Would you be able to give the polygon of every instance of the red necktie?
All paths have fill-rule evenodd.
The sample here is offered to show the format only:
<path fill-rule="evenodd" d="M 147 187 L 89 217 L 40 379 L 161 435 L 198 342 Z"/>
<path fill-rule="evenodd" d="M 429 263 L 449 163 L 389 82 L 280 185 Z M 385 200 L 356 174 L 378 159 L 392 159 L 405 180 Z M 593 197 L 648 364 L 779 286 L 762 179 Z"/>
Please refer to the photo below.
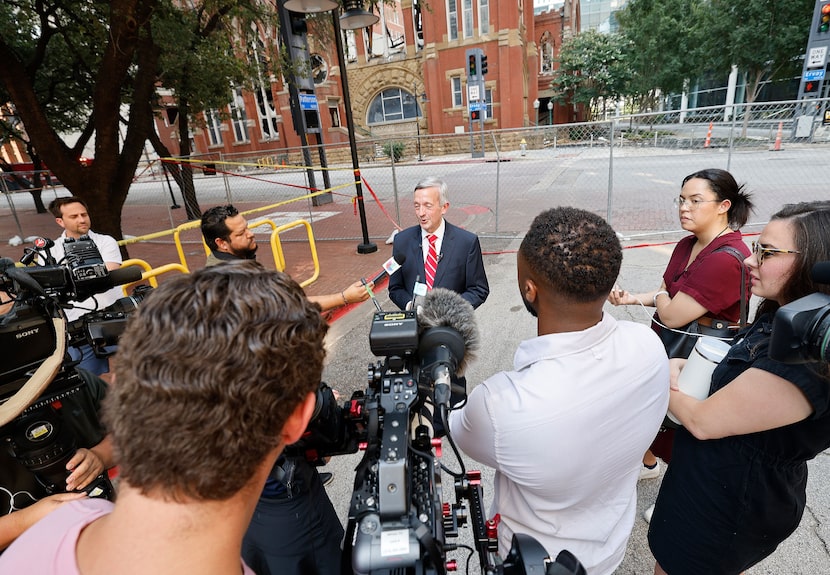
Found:
<path fill-rule="evenodd" d="M 437 269 L 437 253 L 435 245 L 437 238 L 435 234 L 429 234 L 427 238 L 429 242 L 429 248 L 425 262 L 425 276 L 427 288 L 431 290 L 432 289 Z"/>

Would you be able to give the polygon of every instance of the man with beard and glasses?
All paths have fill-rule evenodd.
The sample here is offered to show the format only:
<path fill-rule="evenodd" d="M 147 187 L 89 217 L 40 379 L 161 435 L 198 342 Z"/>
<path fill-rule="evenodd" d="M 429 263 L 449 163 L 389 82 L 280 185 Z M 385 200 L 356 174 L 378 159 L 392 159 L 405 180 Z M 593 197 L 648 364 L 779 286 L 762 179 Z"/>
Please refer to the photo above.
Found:
<path fill-rule="evenodd" d="M 557 207 L 537 216 L 522 242 L 517 259 L 519 292 L 528 310 L 537 320 L 537 337 L 521 342 L 514 357 L 514 371 L 497 373 L 473 389 L 465 406 L 451 414 L 449 428 L 458 446 L 472 458 L 496 470 L 493 512 L 500 514 L 499 547 L 503 555 L 509 550 L 513 533 L 526 533 L 536 538 L 553 558 L 564 548 L 573 553 L 592 575 L 611 574 L 622 561 L 635 516 L 637 500 L 636 487 L 643 453 L 660 427 L 667 410 L 669 389 L 668 361 L 658 336 L 645 325 L 613 319 L 602 307 L 618 276 L 623 256 L 619 240 L 610 225 L 594 213 L 568 207 Z"/>
<path fill-rule="evenodd" d="M 268 477 L 243 541 L 242 555 L 248 565 L 260 575 L 304 575 L 311 572 L 320 575 L 340 575 L 340 544 L 344 534 L 342 526 L 324 486 L 332 481 L 332 473 L 321 473 L 303 457 L 281 456 L 274 465 Z M 257 248 L 255 237 L 243 215 L 231 204 L 208 209 L 202 214 L 201 227 L 204 240 L 212 252 L 206 262 L 206 267 L 241 260 L 255 260 Z M 366 287 L 359 281 L 352 284 L 339 293 L 307 296 L 308 300 L 319 305 L 323 311 L 347 304 L 365 301 L 370 296 Z M 369 289 L 374 285 L 370 280 Z"/>

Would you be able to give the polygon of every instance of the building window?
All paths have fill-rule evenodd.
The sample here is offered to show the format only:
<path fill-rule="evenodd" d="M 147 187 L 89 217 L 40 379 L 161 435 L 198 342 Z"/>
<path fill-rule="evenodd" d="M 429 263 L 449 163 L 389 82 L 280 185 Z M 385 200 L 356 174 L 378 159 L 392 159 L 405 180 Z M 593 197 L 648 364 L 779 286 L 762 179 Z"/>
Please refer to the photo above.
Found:
<path fill-rule="evenodd" d="M 371 125 L 380 124 L 410 119 L 416 119 L 420 114 L 415 96 L 410 93 L 399 88 L 391 88 L 383 91 L 377 96 L 373 100 L 369 106 L 367 123 Z"/>
<path fill-rule="evenodd" d="M 452 102 L 454 107 L 458 108 L 463 106 L 462 82 L 460 76 L 452 77 L 451 80 Z"/>
<path fill-rule="evenodd" d="M 493 108 L 492 89 L 485 89 L 485 94 L 486 112 L 485 119 L 489 119 L 493 118 Z"/>
<path fill-rule="evenodd" d="M 448 0 L 447 6 L 448 24 L 448 40 L 458 40 L 458 23 L 457 4 L 457 0 Z"/>
<path fill-rule="evenodd" d="M 355 31 L 353 30 L 340 31 L 344 36 L 343 47 L 344 45 L 344 51 L 347 62 L 357 62 L 357 53 L 355 35 Z"/>
<path fill-rule="evenodd" d="M 548 75 L 553 73 L 553 42 L 549 31 L 545 31 L 540 38 L 540 73 L 543 75 Z"/>
<path fill-rule="evenodd" d="M 490 22 L 489 15 L 489 0 L 479 0 L 479 34 L 488 34 L 490 30 L 489 23 Z"/>
<path fill-rule="evenodd" d="M 463 34 L 465 38 L 472 38 L 474 29 L 473 18 L 473 0 L 462 0 L 463 4 Z"/>
<path fill-rule="evenodd" d="M 218 110 L 210 109 L 205 112 L 206 130 L 208 134 L 209 142 L 209 146 L 217 146 L 222 145 L 223 142 L 221 132 L 221 128 L 222 124 Z"/>
<path fill-rule="evenodd" d="M 249 141 L 247 125 L 247 118 L 244 101 L 242 95 L 242 87 L 235 87 L 233 90 L 233 95 L 231 103 L 229 105 L 230 116 L 236 142 L 245 142 Z"/>
<path fill-rule="evenodd" d="M 336 128 L 341 126 L 340 120 L 339 107 L 335 104 L 330 104 L 328 108 L 331 120 L 331 125 Z"/>

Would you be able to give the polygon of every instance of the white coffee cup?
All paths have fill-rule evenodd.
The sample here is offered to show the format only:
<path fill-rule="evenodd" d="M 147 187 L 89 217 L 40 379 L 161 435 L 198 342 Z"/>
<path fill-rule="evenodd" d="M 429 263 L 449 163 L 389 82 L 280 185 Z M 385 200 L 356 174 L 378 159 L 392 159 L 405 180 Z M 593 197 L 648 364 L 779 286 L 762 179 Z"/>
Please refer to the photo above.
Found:
<path fill-rule="evenodd" d="M 678 386 L 682 392 L 701 400 L 705 399 L 709 394 L 712 374 L 715 368 L 726 355 L 730 348 L 729 343 L 713 337 L 704 336 L 699 338 L 677 380 Z M 670 411 L 666 415 L 674 422 L 680 424 Z"/>

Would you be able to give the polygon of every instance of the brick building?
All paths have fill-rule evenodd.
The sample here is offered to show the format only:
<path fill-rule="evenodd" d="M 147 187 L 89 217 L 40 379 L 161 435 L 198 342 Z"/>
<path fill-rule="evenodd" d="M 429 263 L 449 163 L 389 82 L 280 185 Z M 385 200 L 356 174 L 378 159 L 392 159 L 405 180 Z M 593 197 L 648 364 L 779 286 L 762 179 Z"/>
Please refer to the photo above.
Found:
<path fill-rule="evenodd" d="M 393 7 L 379 2 L 374 9 L 381 20 L 370 28 L 343 32 L 353 117 L 357 139 L 415 135 L 456 133 L 470 130 L 465 53 L 470 48 L 481 48 L 487 57 L 489 70 L 484 80 L 486 107 L 485 129 L 500 129 L 577 121 L 573 107 L 555 103 L 549 116 L 547 105 L 553 95 L 549 83 L 563 35 L 579 31 L 579 0 L 536 2 L 529 1 L 458 0 L 399 0 Z M 254 153 L 300 146 L 300 139 L 292 124 L 289 90 L 281 78 L 270 78 L 258 83 L 259 88 L 249 92 L 237 87 L 226 112 L 231 118 L 224 120 L 217 109 L 204 115 L 205 127 L 192 129 L 193 153 Z M 340 79 L 340 67 L 334 46 L 321 46 L 314 36 L 315 25 L 330 26 L 330 12 L 313 16 L 317 21 L 309 26 L 309 52 L 316 99 L 319 107 L 322 143 L 348 142 Z M 175 126 L 164 113 L 156 120 L 160 136 L 172 151 L 178 150 Z"/>

